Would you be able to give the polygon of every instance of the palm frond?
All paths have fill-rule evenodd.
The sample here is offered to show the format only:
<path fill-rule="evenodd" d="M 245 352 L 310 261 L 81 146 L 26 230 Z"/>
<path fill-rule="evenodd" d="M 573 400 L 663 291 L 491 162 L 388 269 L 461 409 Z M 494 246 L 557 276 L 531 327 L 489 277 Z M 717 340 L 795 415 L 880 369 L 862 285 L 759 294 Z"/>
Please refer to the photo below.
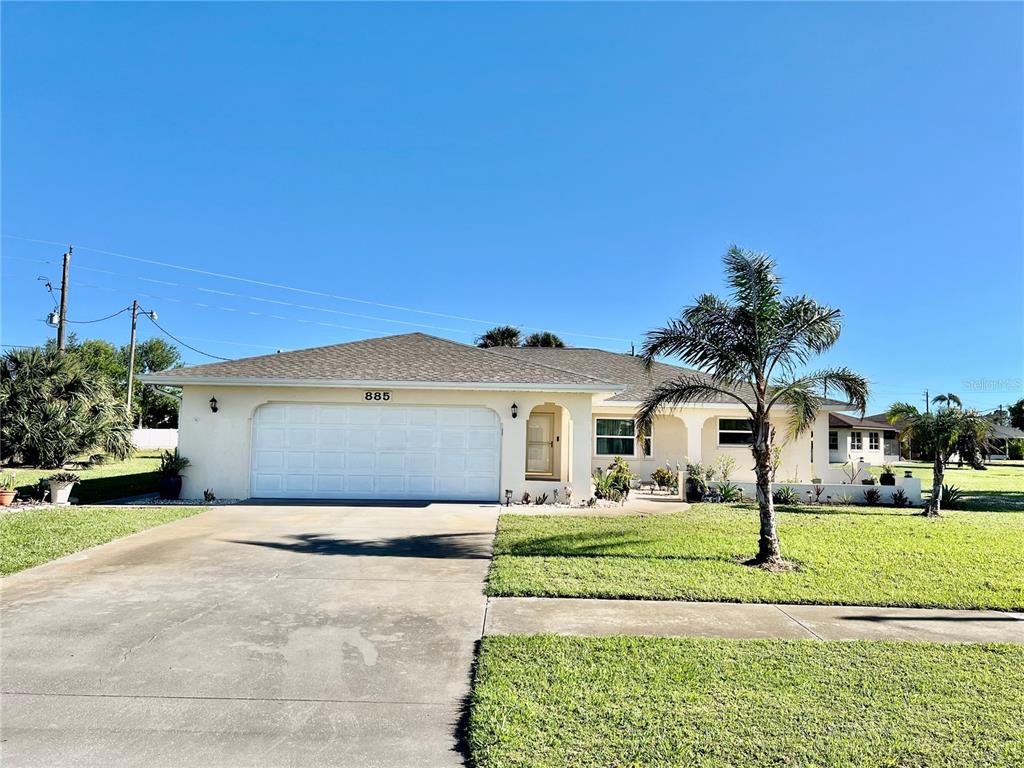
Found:
<path fill-rule="evenodd" d="M 768 405 L 769 409 L 778 402 L 787 405 L 792 409 L 791 426 L 794 434 L 799 434 L 811 426 L 821 405 L 821 398 L 828 396 L 830 390 L 841 393 L 849 404 L 863 415 L 866 408 L 869 395 L 869 384 L 864 377 L 845 367 L 836 367 L 817 371 L 795 378 L 778 380 L 771 385 L 773 393 Z"/>

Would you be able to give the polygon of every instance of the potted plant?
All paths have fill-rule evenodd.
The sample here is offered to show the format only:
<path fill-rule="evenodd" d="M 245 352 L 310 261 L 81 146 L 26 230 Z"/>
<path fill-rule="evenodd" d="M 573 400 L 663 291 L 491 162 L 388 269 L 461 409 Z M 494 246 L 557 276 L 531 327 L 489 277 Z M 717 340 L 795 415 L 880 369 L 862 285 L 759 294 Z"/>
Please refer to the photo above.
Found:
<path fill-rule="evenodd" d="M 0 472 L 0 506 L 9 506 L 14 500 L 17 494 L 15 487 L 15 473 L 11 471 Z"/>
<path fill-rule="evenodd" d="M 889 464 L 883 464 L 879 480 L 881 486 L 894 486 L 896 483 L 896 477 L 893 466 Z"/>
<path fill-rule="evenodd" d="M 166 500 L 177 500 L 180 496 L 182 485 L 181 471 L 189 466 L 190 462 L 187 458 L 180 456 L 176 448 L 173 452 L 165 451 L 161 457 L 159 489 L 160 498 Z"/>
<path fill-rule="evenodd" d="M 80 482 L 80 476 L 71 472 L 61 471 L 50 475 L 47 479 L 49 485 L 50 497 L 51 502 L 58 505 L 68 505 L 70 502 L 70 495 L 74 485 Z"/>

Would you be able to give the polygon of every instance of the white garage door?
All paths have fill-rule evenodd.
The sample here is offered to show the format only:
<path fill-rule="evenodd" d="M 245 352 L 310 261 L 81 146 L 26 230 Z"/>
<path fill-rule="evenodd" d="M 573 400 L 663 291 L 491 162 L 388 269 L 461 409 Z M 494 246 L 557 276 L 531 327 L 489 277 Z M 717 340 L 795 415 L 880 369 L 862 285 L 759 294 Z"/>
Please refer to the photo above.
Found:
<path fill-rule="evenodd" d="M 270 404 L 259 407 L 254 418 L 251 483 L 253 497 L 294 498 L 460 500 L 499 500 L 500 424 L 497 415 L 489 409 L 461 407 L 411 407 L 360 405 Z"/>

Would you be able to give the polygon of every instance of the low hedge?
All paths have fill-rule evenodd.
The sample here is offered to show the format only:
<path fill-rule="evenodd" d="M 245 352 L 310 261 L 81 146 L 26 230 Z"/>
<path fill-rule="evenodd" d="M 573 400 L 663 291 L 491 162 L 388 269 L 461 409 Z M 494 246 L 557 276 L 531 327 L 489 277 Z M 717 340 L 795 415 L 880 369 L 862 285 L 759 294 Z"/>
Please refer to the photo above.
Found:
<path fill-rule="evenodd" d="M 153 471 L 112 476 L 82 479 L 72 491 L 72 497 L 80 504 L 93 504 L 106 501 L 156 492 L 159 488 L 159 472 Z M 35 484 L 17 486 L 18 498 L 25 498 L 41 499 L 44 491 L 49 487 L 45 479 Z"/>

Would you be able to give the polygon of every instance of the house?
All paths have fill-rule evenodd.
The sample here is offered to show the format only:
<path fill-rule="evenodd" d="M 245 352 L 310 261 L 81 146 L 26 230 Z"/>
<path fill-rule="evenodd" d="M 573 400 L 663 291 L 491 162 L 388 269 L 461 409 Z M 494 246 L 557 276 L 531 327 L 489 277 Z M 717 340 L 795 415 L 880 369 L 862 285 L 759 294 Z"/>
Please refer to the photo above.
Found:
<path fill-rule="evenodd" d="M 144 383 L 182 387 L 178 448 L 192 462 L 185 476 L 183 496 L 196 498 L 208 487 L 220 497 L 458 500 L 499 501 L 506 495 L 571 493 L 577 501 L 592 495 L 591 472 L 622 455 L 645 480 L 658 466 L 715 461 L 719 455 L 737 458 L 736 481 L 753 480 L 748 414 L 741 404 L 725 397 L 677 408 L 655 419 L 650 435 L 637 435 L 632 416 L 641 399 L 659 382 L 692 371 L 657 362 L 648 373 L 639 358 L 595 349 L 511 348 L 481 349 L 419 332 L 177 369 L 140 376 Z M 825 407 L 810 431 L 788 440 L 787 413 L 779 408 L 775 423 L 783 444 L 778 479 L 806 480 L 828 472 L 829 408 L 848 408 L 848 404 L 823 401 Z"/>
<path fill-rule="evenodd" d="M 998 424 L 994 424 L 987 439 L 986 459 L 1006 460 L 1010 458 L 1010 440 L 1024 440 L 1024 431 L 1015 427 Z"/>
<path fill-rule="evenodd" d="M 899 439 L 898 431 L 883 419 L 875 418 L 861 418 L 833 412 L 829 414 L 828 450 L 830 463 L 845 463 L 851 460 L 855 462 L 862 460 L 868 465 L 878 465 L 900 461 Z"/>

